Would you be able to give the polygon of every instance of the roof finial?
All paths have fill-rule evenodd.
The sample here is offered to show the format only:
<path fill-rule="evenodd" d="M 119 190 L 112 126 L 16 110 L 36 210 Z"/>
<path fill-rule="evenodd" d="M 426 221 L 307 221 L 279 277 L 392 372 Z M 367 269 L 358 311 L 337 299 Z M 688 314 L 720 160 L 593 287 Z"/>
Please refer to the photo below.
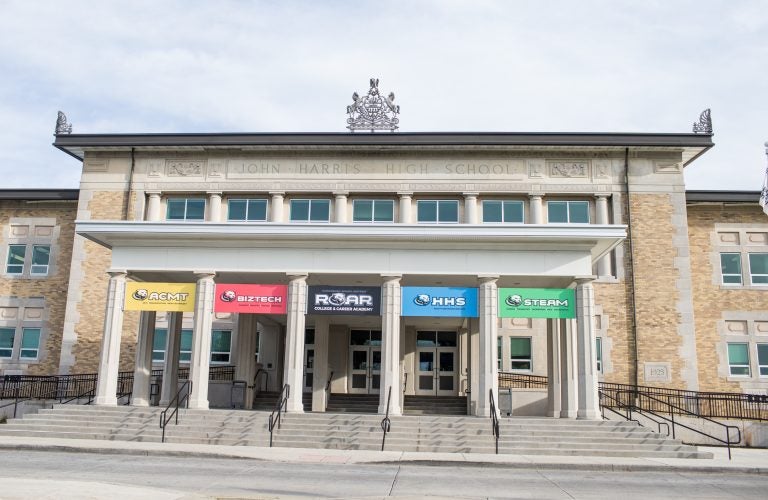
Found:
<path fill-rule="evenodd" d="M 71 134 L 72 132 L 72 124 L 68 124 L 66 116 L 62 111 L 58 111 L 58 115 L 56 123 L 55 131 L 54 135 Z"/>
<path fill-rule="evenodd" d="M 391 91 L 386 98 L 380 94 L 378 89 L 379 79 L 370 78 L 370 88 L 367 95 L 362 97 L 355 91 L 352 96 L 353 103 L 347 107 L 348 118 L 346 127 L 352 132 L 359 130 L 369 130 L 373 132 L 377 130 L 387 130 L 394 132 L 398 127 L 399 120 L 396 115 L 400 113 L 400 106 L 394 104 L 395 95 Z"/>
<path fill-rule="evenodd" d="M 693 133 L 700 133 L 712 135 L 713 133 L 713 129 L 710 110 L 711 109 L 707 108 L 700 114 L 698 122 L 694 122 L 693 127 Z"/>

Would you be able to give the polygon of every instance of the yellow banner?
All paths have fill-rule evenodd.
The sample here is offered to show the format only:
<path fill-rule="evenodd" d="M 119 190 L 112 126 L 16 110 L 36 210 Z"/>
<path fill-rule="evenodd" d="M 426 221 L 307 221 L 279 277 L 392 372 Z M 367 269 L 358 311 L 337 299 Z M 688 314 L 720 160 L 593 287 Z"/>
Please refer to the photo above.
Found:
<path fill-rule="evenodd" d="M 126 284 L 125 310 L 156 311 L 185 312 L 190 312 L 194 310 L 194 301 L 196 285 L 188 283 L 152 283 L 130 282 Z"/>

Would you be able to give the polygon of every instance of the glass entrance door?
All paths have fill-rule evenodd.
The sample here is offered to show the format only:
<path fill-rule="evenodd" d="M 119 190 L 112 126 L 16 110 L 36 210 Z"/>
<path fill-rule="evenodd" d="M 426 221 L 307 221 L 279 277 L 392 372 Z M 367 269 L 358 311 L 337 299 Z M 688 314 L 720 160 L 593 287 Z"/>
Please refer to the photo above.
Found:
<path fill-rule="evenodd" d="M 350 336 L 350 351 L 349 355 L 350 365 L 348 380 L 348 392 L 355 394 L 378 394 L 380 390 L 381 348 L 381 331 L 352 330 Z"/>
<path fill-rule="evenodd" d="M 442 331 L 418 331 L 417 335 L 416 370 L 416 395 L 447 395 L 452 396 L 457 394 L 457 333 Z"/>

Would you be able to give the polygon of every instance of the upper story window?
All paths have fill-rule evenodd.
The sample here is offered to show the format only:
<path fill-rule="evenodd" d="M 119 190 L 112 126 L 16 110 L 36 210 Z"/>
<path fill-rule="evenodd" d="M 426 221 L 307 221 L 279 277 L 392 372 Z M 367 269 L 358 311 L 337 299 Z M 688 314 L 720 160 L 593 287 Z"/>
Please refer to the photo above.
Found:
<path fill-rule="evenodd" d="M 10 328 L 4 327 L 0 329 L 0 358 L 4 358 L 9 359 L 13 357 L 13 352 L 15 337 L 15 328 Z"/>
<path fill-rule="evenodd" d="M 205 199 L 195 198 L 169 198 L 167 201 L 167 220 L 204 220 L 205 216 Z"/>
<path fill-rule="evenodd" d="M 29 271 L 29 275 L 44 276 L 48 275 L 49 271 L 51 245 L 31 245 L 13 244 L 9 246 L 6 268 L 6 273 L 13 275 L 23 275 L 26 266 Z M 31 246 L 31 256 L 27 259 L 27 251 Z"/>
<path fill-rule="evenodd" d="M 589 223 L 589 202 L 585 201 L 550 201 L 547 203 L 548 215 L 548 221 L 551 223 Z"/>
<path fill-rule="evenodd" d="M 389 223 L 394 222 L 394 200 L 353 200 L 353 222 L 358 223 Z"/>
<path fill-rule="evenodd" d="M 417 219 L 419 223 L 436 223 L 440 224 L 447 223 L 459 223 L 459 203 L 455 200 L 419 200 L 417 203 Z"/>
<path fill-rule="evenodd" d="M 291 222 L 316 222 L 321 223 L 330 221 L 330 201 L 325 199 L 292 199 L 290 203 L 290 218 Z"/>
<path fill-rule="evenodd" d="M 745 343 L 727 343 L 729 370 L 729 374 L 733 376 L 750 376 L 749 344 Z"/>
<path fill-rule="evenodd" d="M 55 219 L 17 219 L 13 218 L 10 224 L 7 241 L 7 245 L 4 249 L 0 247 L 0 252 L 5 252 L 0 257 L 4 263 L 3 272 L 9 276 L 27 278 L 36 278 L 48 276 L 52 270 L 52 255 L 56 238 L 58 234 Z"/>
<path fill-rule="evenodd" d="M 228 202 L 228 221 L 267 221 L 267 200 L 263 199 L 230 199 Z"/>
<path fill-rule="evenodd" d="M 768 284 L 768 253 L 749 253 L 748 255 L 750 274 L 750 282 L 754 285 L 763 285 Z"/>
<path fill-rule="evenodd" d="M 41 299 L 11 299 L 10 305 L 3 308 L 10 309 L 7 319 L 0 320 L 0 358 L 6 367 L 10 364 L 34 362 L 39 359 L 42 330 L 45 314 L 43 302 Z"/>
<path fill-rule="evenodd" d="M 742 284 L 741 257 L 740 253 L 721 253 L 720 255 L 722 279 L 722 284 Z"/>
<path fill-rule="evenodd" d="M 524 207 L 522 201 L 506 201 L 487 200 L 482 202 L 483 218 L 483 223 L 524 223 Z"/>

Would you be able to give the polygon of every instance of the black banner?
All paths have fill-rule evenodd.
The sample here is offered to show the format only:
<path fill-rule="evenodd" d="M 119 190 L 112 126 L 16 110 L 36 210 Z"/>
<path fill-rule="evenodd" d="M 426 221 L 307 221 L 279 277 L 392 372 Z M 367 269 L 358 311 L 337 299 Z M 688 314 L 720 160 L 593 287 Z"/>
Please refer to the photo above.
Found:
<path fill-rule="evenodd" d="M 307 314 L 344 315 L 380 315 L 381 287 L 349 286 L 308 286 Z"/>

